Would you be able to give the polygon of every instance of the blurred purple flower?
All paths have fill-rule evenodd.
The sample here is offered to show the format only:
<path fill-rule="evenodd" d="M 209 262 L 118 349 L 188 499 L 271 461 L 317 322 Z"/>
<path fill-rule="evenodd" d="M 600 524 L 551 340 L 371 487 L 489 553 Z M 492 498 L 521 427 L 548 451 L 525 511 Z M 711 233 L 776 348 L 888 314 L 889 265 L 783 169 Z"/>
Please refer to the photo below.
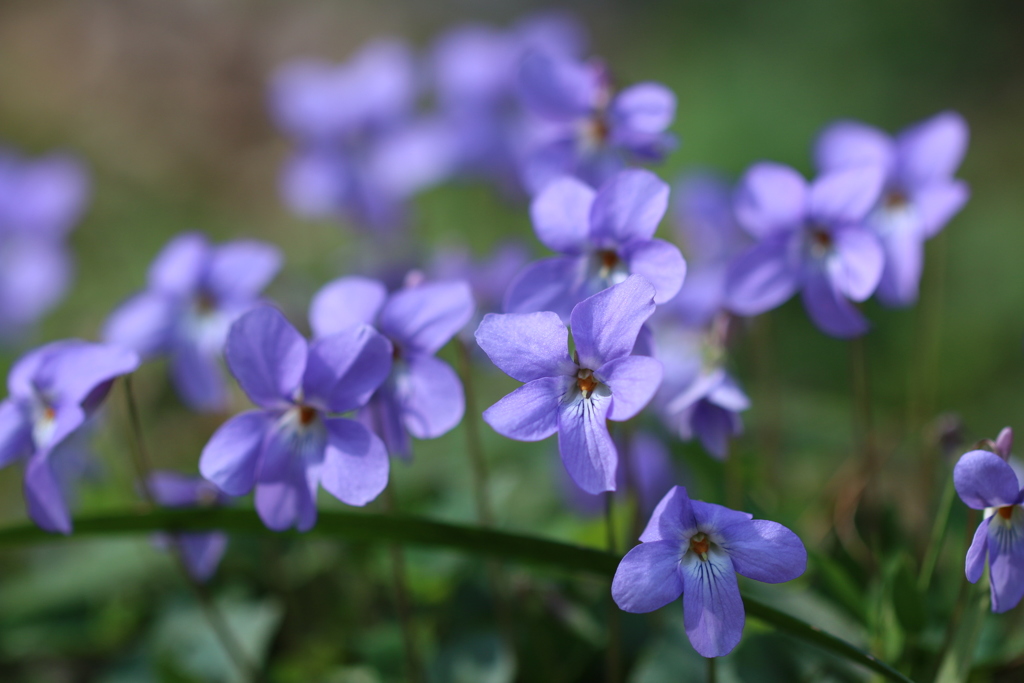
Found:
<path fill-rule="evenodd" d="M 573 307 L 582 300 L 610 286 L 623 281 L 632 273 L 641 275 L 655 287 L 655 304 L 664 303 L 676 295 L 685 278 L 686 264 L 678 248 L 666 241 L 654 238 L 654 233 L 667 208 L 669 186 L 647 170 L 627 170 L 616 174 L 596 191 L 575 178 L 563 177 L 553 182 L 532 201 L 531 215 L 536 235 L 544 245 L 563 255 L 540 260 L 524 268 L 509 286 L 505 301 L 505 311 L 511 313 L 553 311 L 565 320 Z"/>
<path fill-rule="evenodd" d="M 140 362 L 136 353 L 117 346 L 74 340 L 64 340 L 51 343 L 30 352 L 15 363 L 8 376 L 8 398 L 0 404 L 0 468 L 20 459 L 26 459 L 24 490 L 29 515 L 38 526 L 50 532 L 71 533 L 72 525 L 67 501 L 77 466 L 67 467 L 66 459 L 80 456 L 82 446 L 73 443 L 73 436 L 80 431 L 105 398 L 115 378 L 135 370 Z"/>
<path fill-rule="evenodd" d="M 503 300 L 510 283 L 529 261 L 529 253 L 525 246 L 518 242 L 508 241 L 495 246 L 489 257 L 476 261 L 467 249 L 444 249 L 437 252 L 429 270 L 432 279 L 438 281 L 465 281 L 470 285 L 476 306 L 477 317 L 489 312 L 499 312 L 502 308 Z M 476 324 L 472 324 L 463 329 L 471 328 L 475 330 Z"/>
<path fill-rule="evenodd" d="M 388 296 L 386 287 L 378 281 L 360 277 L 344 277 L 327 284 L 314 296 L 310 309 L 310 324 L 315 336 L 320 338 L 346 330 L 360 324 L 374 325 L 392 343 L 394 360 L 390 374 L 359 414 L 359 419 L 382 438 L 389 453 L 408 459 L 411 455 L 410 435 L 419 439 L 432 439 L 447 433 L 461 421 L 466 406 L 461 381 L 449 364 L 435 357 L 436 353 L 467 324 L 473 315 L 474 303 L 469 285 L 462 281 L 427 283 L 402 289 Z"/>
<path fill-rule="evenodd" d="M 221 426 L 203 449 L 199 471 L 228 495 L 243 495 L 255 487 L 255 506 L 263 522 L 274 531 L 294 526 L 304 532 L 316 524 L 316 495 L 319 484 L 344 503 L 361 507 L 374 499 L 387 485 L 389 466 L 386 450 L 378 437 L 356 420 L 331 416 L 363 407 L 391 370 L 391 344 L 368 325 L 355 325 L 309 344 L 277 309 L 262 305 L 246 313 L 231 326 L 225 353 L 229 368 L 247 395 L 260 409 L 236 415 Z"/>
<path fill-rule="evenodd" d="M 860 165 L 877 165 L 885 170 L 884 190 L 864 223 L 878 234 L 885 252 L 885 264 L 877 292 L 880 302 L 890 306 L 909 306 L 917 300 L 924 256 L 924 242 L 937 234 L 962 207 L 970 195 L 967 184 L 953 177 L 966 151 L 969 134 L 966 122 L 957 112 L 945 111 L 906 129 L 894 138 L 878 129 L 856 121 L 839 121 L 826 128 L 818 138 L 815 151 L 816 162 L 820 171 L 827 172 Z"/>
<path fill-rule="evenodd" d="M 882 168 L 873 165 L 853 167 L 823 174 L 809 185 L 793 168 L 763 161 L 751 167 L 740 181 L 735 202 L 735 214 L 738 221 L 759 242 L 732 261 L 726 277 L 727 308 L 740 315 L 758 315 L 779 305 L 801 290 L 804 305 L 815 324 L 824 332 L 835 337 L 855 337 L 867 332 L 868 323 L 851 301 L 863 301 L 873 293 L 880 279 L 884 263 L 884 252 L 875 233 L 863 224 L 878 198 L 884 178 Z"/>
<path fill-rule="evenodd" d="M 170 241 L 153 261 L 149 269 L 147 289 L 129 299 L 114 311 L 106 322 L 103 336 L 108 341 L 133 349 L 145 358 L 163 355 L 169 356 L 172 380 L 180 396 L 193 409 L 205 411 L 226 410 L 229 397 L 221 360 L 230 325 L 241 315 L 260 303 L 260 293 L 279 270 L 282 258 L 278 249 L 270 244 L 248 240 L 238 240 L 213 247 L 201 233 L 185 233 Z"/>
<path fill-rule="evenodd" d="M 487 314 L 476 333 L 477 342 L 498 368 L 525 384 L 483 412 L 484 420 L 501 435 L 521 441 L 540 441 L 558 432 L 560 457 L 573 480 L 588 494 L 616 490 L 617 451 L 608 431 L 606 420 L 624 421 L 633 417 L 651 400 L 661 380 L 661 364 L 652 358 L 630 355 L 641 326 L 654 310 L 654 288 L 641 276 L 630 276 L 623 282 L 584 300 L 573 308 L 570 318 L 576 351 L 574 360 L 568 356 L 568 332 L 556 313 Z"/>
<path fill-rule="evenodd" d="M 640 538 L 641 544 L 629 551 L 620 563 L 612 582 L 612 596 L 618 606 L 626 612 L 641 613 L 654 611 L 683 596 L 684 625 L 691 644 L 703 657 L 719 657 L 730 653 L 741 639 L 745 621 L 745 614 L 736 575 L 768 583 L 782 583 L 799 577 L 806 570 L 807 552 L 798 536 L 789 529 L 775 522 L 752 519 L 752 515 L 713 504 L 690 500 L 684 487 L 675 486 L 659 503 Z"/>
<path fill-rule="evenodd" d="M 1006 612 L 1019 604 L 1024 594 L 1024 510 L 1021 506 L 1024 501 L 1024 491 L 1017 476 L 1008 461 L 1012 445 L 1013 431 L 1006 427 L 1000 434 L 994 445 L 996 453 L 986 450 L 973 450 L 961 457 L 954 469 L 954 483 L 961 500 L 970 508 L 985 511 L 983 520 L 977 529 L 966 557 L 966 578 L 974 584 L 981 578 L 987 556 L 990 570 L 991 607 L 993 612 Z"/>
<path fill-rule="evenodd" d="M 156 471 L 151 474 L 148 481 L 149 490 L 159 505 L 172 508 L 212 507 L 225 504 L 228 499 L 214 484 L 201 478 L 168 471 Z M 177 543 L 184 562 L 191 575 L 199 581 L 206 581 L 214 574 L 226 550 L 228 539 L 227 533 L 217 531 L 206 533 L 156 534 L 153 541 L 158 547 L 167 548 L 172 542 Z"/>
<path fill-rule="evenodd" d="M 29 161 L 8 150 L 0 150 L 0 338 L 17 336 L 34 323 L 63 297 L 72 278 L 72 265 L 66 242 L 67 234 L 81 217 L 89 192 L 89 181 L 83 166 L 71 156 L 54 154 Z"/>
<path fill-rule="evenodd" d="M 563 175 L 574 175 L 592 185 L 599 185 L 624 168 L 628 160 L 659 161 L 675 146 L 675 139 L 667 130 L 675 118 L 676 96 L 663 85 L 651 82 L 640 83 L 615 93 L 607 69 L 598 61 L 580 61 L 569 56 L 536 50 L 524 55 L 519 66 L 519 91 L 525 107 L 538 121 L 523 167 L 524 185 L 533 193 L 543 190 L 548 183 Z"/>

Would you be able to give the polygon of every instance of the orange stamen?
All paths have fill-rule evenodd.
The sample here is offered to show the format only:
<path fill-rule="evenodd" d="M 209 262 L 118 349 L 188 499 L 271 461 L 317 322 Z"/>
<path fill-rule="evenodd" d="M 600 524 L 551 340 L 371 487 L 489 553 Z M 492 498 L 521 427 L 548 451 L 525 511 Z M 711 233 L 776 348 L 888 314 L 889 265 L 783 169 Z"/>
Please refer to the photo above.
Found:
<path fill-rule="evenodd" d="M 703 556 L 707 554 L 710 546 L 710 542 L 705 534 L 701 533 L 698 533 L 691 538 L 690 543 L 690 548 L 699 556 Z"/>
<path fill-rule="evenodd" d="M 301 405 L 299 408 L 299 421 L 301 425 L 306 426 L 313 422 L 316 418 L 318 412 L 313 408 L 306 405 Z"/>
<path fill-rule="evenodd" d="M 584 377 L 579 377 L 577 380 L 578 387 L 584 394 L 588 394 L 594 390 L 598 385 L 600 383 L 591 375 Z"/>
<path fill-rule="evenodd" d="M 1014 506 L 1002 506 L 997 509 L 997 513 L 1004 519 L 1008 520 L 1012 517 Z"/>

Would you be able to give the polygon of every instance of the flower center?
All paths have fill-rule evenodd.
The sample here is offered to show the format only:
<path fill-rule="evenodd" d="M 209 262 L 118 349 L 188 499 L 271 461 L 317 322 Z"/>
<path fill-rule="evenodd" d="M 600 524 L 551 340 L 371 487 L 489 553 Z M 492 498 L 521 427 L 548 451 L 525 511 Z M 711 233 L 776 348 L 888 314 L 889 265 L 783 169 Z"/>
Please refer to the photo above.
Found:
<path fill-rule="evenodd" d="M 707 561 L 707 557 L 710 547 L 710 541 L 704 532 L 699 532 L 690 538 L 690 549 L 703 561 Z"/>
<path fill-rule="evenodd" d="M 1014 507 L 1017 506 L 1004 506 L 997 508 L 996 513 L 1001 517 L 1006 520 L 1010 520 L 1013 514 Z"/>
<path fill-rule="evenodd" d="M 588 369 L 580 369 L 577 375 L 577 383 L 578 387 L 582 393 L 584 398 L 589 398 L 590 395 L 599 384 L 599 383 L 593 375 L 592 371 Z"/>
<path fill-rule="evenodd" d="M 213 296 L 208 292 L 202 291 L 195 297 L 195 302 L 196 312 L 201 316 L 207 315 L 213 313 L 217 307 L 217 303 Z"/>
<path fill-rule="evenodd" d="M 317 417 L 317 413 L 316 409 L 310 406 L 302 404 L 298 406 L 298 419 L 301 426 L 305 427 L 311 424 Z"/>
<path fill-rule="evenodd" d="M 909 203 L 909 199 L 902 191 L 896 190 L 892 190 L 884 197 L 884 205 L 886 209 L 893 210 L 897 210 L 906 207 Z"/>
<path fill-rule="evenodd" d="M 609 250 L 603 250 L 598 253 L 598 256 L 600 264 L 600 273 L 601 277 L 605 278 L 609 277 L 614 269 L 620 262 L 619 256 L 615 251 Z"/>

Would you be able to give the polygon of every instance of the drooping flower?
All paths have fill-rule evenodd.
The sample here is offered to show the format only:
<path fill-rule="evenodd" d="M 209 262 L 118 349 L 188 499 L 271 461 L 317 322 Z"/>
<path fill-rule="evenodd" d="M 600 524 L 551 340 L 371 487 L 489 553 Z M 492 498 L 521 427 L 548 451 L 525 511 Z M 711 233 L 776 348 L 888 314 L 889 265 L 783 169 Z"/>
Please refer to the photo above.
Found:
<path fill-rule="evenodd" d="M 149 490 L 159 505 L 172 508 L 210 507 L 223 505 L 229 499 L 213 484 L 200 477 L 167 471 L 156 471 L 151 474 L 148 480 Z M 157 546 L 167 548 L 172 543 L 176 544 L 188 571 L 199 581 L 206 581 L 214 574 L 227 548 L 228 535 L 219 531 L 209 532 L 188 532 L 172 534 L 158 534 L 153 538 Z"/>
<path fill-rule="evenodd" d="M 852 303 L 866 300 L 877 287 L 884 264 L 884 252 L 875 233 L 863 224 L 882 190 L 883 170 L 875 165 L 853 167 L 823 174 L 809 185 L 797 171 L 780 164 L 761 162 L 750 168 L 739 183 L 735 206 L 736 220 L 759 242 L 733 260 L 726 277 L 726 306 L 739 315 L 757 315 L 780 305 L 797 292 L 801 292 L 805 308 L 817 327 L 835 337 L 855 337 L 867 332 L 868 322 Z"/>
<path fill-rule="evenodd" d="M 627 170 L 615 175 L 596 191 L 576 178 L 564 177 L 553 182 L 531 203 L 531 216 L 538 239 L 546 246 L 562 255 L 540 260 L 524 268 L 509 286 L 505 301 L 505 311 L 509 313 L 553 311 L 566 320 L 573 306 L 584 299 L 635 274 L 642 275 L 655 289 L 654 302 L 660 305 L 675 296 L 686 277 L 686 264 L 678 248 L 653 236 L 668 206 L 669 186 L 647 170 Z"/>
<path fill-rule="evenodd" d="M 570 316 L 576 357 L 568 356 L 568 332 L 556 313 L 487 314 L 476 332 L 477 342 L 494 364 L 511 377 L 526 383 L 483 412 L 483 419 L 502 436 L 522 441 L 539 441 L 557 433 L 560 455 L 570 476 L 588 494 L 616 490 L 617 450 L 608 432 L 606 420 L 622 421 L 631 419 L 651 400 L 662 378 L 661 364 L 652 358 L 630 355 L 641 327 L 654 310 L 655 289 L 643 278 L 634 274 L 621 283 L 588 298 L 574 307 Z"/>
<path fill-rule="evenodd" d="M 524 185 L 533 193 L 544 189 L 549 182 L 563 175 L 573 175 L 594 186 L 600 185 L 626 166 L 629 161 L 659 161 L 675 146 L 675 139 L 667 130 L 675 118 L 676 100 L 671 90 L 658 83 L 643 82 L 615 93 L 608 70 L 599 60 L 579 61 L 570 57 L 541 51 L 531 51 L 520 62 L 519 87 L 524 106 L 540 121 L 526 156 L 523 169 Z"/>
<path fill-rule="evenodd" d="M 1024 592 L 1024 489 L 1008 461 L 1012 444 L 1013 432 L 1008 428 L 1002 431 L 994 446 L 997 452 L 982 450 L 970 451 L 960 458 L 954 469 L 954 484 L 961 499 L 968 507 L 984 511 L 984 519 L 978 526 L 967 554 L 965 566 L 966 578 L 974 584 L 981 578 L 987 557 L 990 571 L 991 607 L 993 612 L 1002 613 L 1020 604 Z"/>
<path fill-rule="evenodd" d="M 37 525 L 48 531 L 69 534 L 72 529 L 68 500 L 77 468 L 70 465 L 81 456 L 81 446 L 74 439 L 103 401 L 116 377 L 132 372 L 139 364 L 137 353 L 120 347 L 77 340 L 64 340 L 45 345 L 23 356 L 12 368 L 8 376 L 8 398 L 0 404 L 0 467 L 25 459 L 24 491 L 29 515 Z"/>
<path fill-rule="evenodd" d="M 226 348 L 226 363 L 244 391 L 259 409 L 235 415 L 220 427 L 204 448 L 200 460 L 200 473 L 228 495 L 244 495 L 254 488 L 257 513 L 269 528 L 280 531 L 295 526 L 302 532 L 311 528 L 317 519 L 316 494 L 320 485 L 344 503 L 361 507 L 374 499 L 387 485 L 389 466 L 386 450 L 378 437 L 360 423 L 337 415 L 362 408 L 391 371 L 391 344 L 368 325 L 357 325 L 308 343 L 277 309 L 262 305 L 241 316 L 231 327 Z"/>
<path fill-rule="evenodd" d="M 0 150 L 0 338 L 17 337 L 62 299 L 71 281 L 73 269 L 66 242 L 67 235 L 81 217 L 88 197 L 89 183 L 85 170 L 78 161 L 67 155 L 53 154 L 33 160 L 27 160 L 8 150 Z"/>
<path fill-rule="evenodd" d="M 451 430 L 461 421 L 465 408 L 464 392 L 460 379 L 448 363 L 435 357 L 436 353 L 463 328 L 473 315 L 474 303 L 469 285 L 461 281 L 426 283 L 401 289 L 388 296 L 386 287 L 378 281 L 360 277 L 344 277 L 327 284 L 313 298 L 310 309 L 310 323 L 315 336 L 319 338 L 348 329 L 357 324 L 372 324 L 390 341 L 395 359 L 387 379 L 359 414 L 359 419 L 383 439 L 389 453 L 405 458 L 411 457 L 410 435 L 419 439 L 437 438 Z"/>
<path fill-rule="evenodd" d="M 879 199 L 864 221 L 877 234 L 885 251 L 885 264 L 877 292 L 880 301 L 889 306 L 909 306 L 917 300 L 924 257 L 924 242 L 937 234 L 968 200 L 969 190 L 966 183 L 953 177 L 966 151 L 969 134 L 966 122 L 957 112 L 945 111 L 908 128 L 893 138 L 877 128 L 855 121 L 839 121 L 826 128 L 817 139 L 815 155 L 819 171 L 826 172 L 864 164 L 882 166 L 885 174 L 884 188 Z"/>
<path fill-rule="evenodd" d="M 242 239 L 213 247 L 201 233 L 184 233 L 168 243 L 150 265 L 147 289 L 129 299 L 113 312 L 105 325 L 105 340 L 133 349 L 145 358 L 165 356 L 169 357 L 171 377 L 180 396 L 192 409 L 208 411 L 224 410 L 227 406 L 228 392 L 221 360 L 230 325 L 241 315 L 260 303 L 260 293 L 278 271 L 282 260 L 279 250 L 268 243 Z"/>
<path fill-rule="evenodd" d="M 717 657 L 727 655 L 740 641 L 745 621 L 745 614 L 736 575 L 768 583 L 782 583 L 799 577 L 806 570 L 807 552 L 797 535 L 783 525 L 765 520 L 754 520 L 750 514 L 729 509 L 719 505 L 691 500 L 684 487 L 676 486 L 659 503 L 640 538 L 641 544 L 629 551 L 620 563 L 612 582 L 612 596 L 618 606 L 626 612 L 642 613 L 654 611 L 683 596 L 684 625 L 691 644 L 703 657 Z"/>

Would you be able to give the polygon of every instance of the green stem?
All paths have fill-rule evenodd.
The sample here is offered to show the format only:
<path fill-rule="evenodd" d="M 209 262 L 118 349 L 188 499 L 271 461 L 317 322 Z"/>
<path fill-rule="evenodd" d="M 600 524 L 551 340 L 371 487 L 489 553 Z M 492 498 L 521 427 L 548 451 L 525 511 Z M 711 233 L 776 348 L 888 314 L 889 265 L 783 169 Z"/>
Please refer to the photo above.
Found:
<path fill-rule="evenodd" d="M 494 522 L 494 515 L 488 492 L 488 470 L 479 429 L 477 401 L 472 374 L 472 361 L 470 347 L 461 339 L 457 339 L 457 347 L 464 390 L 467 418 L 463 421 L 467 438 L 467 450 L 473 474 L 473 481 L 478 519 L 484 526 L 492 526 Z"/>
<path fill-rule="evenodd" d="M 717 678 L 716 671 L 716 658 L 712 657 L 706 658 L 707 666 L 707 683 L 716 683 Z"/>
<path fill-rule="evenodd" d="M 563 571 L 588 573 L 609 578 L 613 576 L 621 558 L 609 552 L 530 536 L 470 526 L 431 521 L 411 516 L 320 510 L 316 527 L 303 534 L 295 531 L 275 532 L 268 530 L 252 510 L 237 508 L 214 508 L 210 509 L 159 509 L 148 511 L 127 510 L 121 513 L 81 517 L 75 521 L 75 536 L 223 530 L 235 534 L 271 535 L 297 538 L 306 536 L 344 538 L 351 541 L 403 543 L 442 547 L 459 550 L 472 554 L 555 568 Z M 751 598 L 743 597 L 746 613 L 781 631 L 883 675 L 887 680 L 908 683 L 910 679 L 862 650 L 818 628 Z M 0 529 L 0 546 L 11 546 L 64 539 L 28 524 Z"/>
<path fill-rule="evenodd" d="M 952 505 L 955 499 L 955 489 L 952 476 L 949 476 L 943 490 L 941 499 L 938 507 L 926 552 L 923 560 L 918 582 L 919 590 L 923 593 L 927 592 L 943 545 Z"/>
<path fill-rule="evenodd" d="M 406 580 L 406 567 L 403 549 L 399 543 L 393 542 L 388 547 L 391 563 L 393 588 L 395 595 L 396 611 L 401 628 L 408 680 L 412 683 L 421 683 L 424 678 L 417 645 L 414 626 L 412 621 L 411 602 L 409 598 Z M 392 513 L 396 510 L 397 506 L 393 489 L 393 481 L 386 487 L 383 497 L 386 509 Z"/>

